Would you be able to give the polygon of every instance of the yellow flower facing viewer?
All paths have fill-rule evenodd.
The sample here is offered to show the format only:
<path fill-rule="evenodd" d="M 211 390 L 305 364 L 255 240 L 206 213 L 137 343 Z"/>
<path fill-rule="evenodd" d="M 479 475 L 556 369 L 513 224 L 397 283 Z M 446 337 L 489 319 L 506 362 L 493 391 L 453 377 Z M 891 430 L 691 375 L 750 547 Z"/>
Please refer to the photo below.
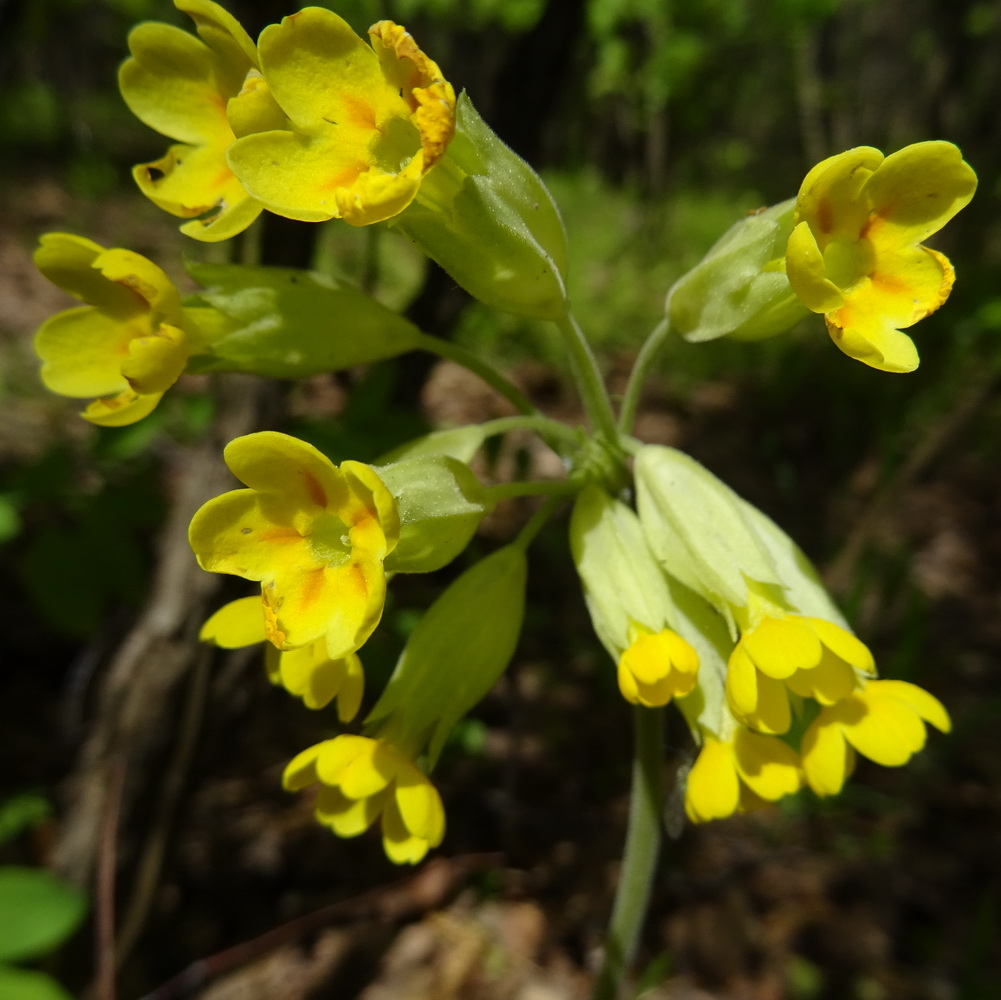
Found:
<path fill-rule="evenodd" d="M 778 737 L 760 734 L 738 724 L 728 740 L 705 734 L 702 748 L 688 776 L 685 792 L 685 810 L 691 822 L 703 822 L 757 809 L 799 790 L 804 782 L 798 754 Z"/>
<path fill-rule="evenodd" d="M 395 500 L 373 469 L 361 463 L 348 461 L 336 466 L 310 444 L 277 432 L 261 432 L 234 439 L 223 452 L 228 467 L 247 487 L 210 500 L 193 516 L 188 538 L 201 566 L 208 571 L 234 574 L 261 583 L 266 637 L 279 649 L 295 649 L 325 637 L 328 657 L 336 661 L 359 649 L 381 619 L 386 587 L 384 560 L 399 538 L 399 518 Z"/>
<path fill-rule="evenodd" d="M 43 363 L 40 378 L 51 391 L 73 398 L 97 397 L 81 414 L 90 422 L 104 426 L 123 426 L 137 421 L 151 412 L 184 370 L 189 354 L 189 338 L 178 292 L 165 273 L 148 259 L 127 249 L 107 249 L 87 239 L 64 233 L 44 234 L 33 258 L 37 267 L 49 280 L 86 304 L 59 313 L 47 320 L 37 331 L 33 347 Z"/>
<path fill-rule="evenodd" d="M 228 162 L 247 190 L 273 212 L 294 219 L 315 222 L 338 218 L 357 226 L 379 222 L 399 214 L 412 202 L 425 175 L 443 155 L 455 131 L 455 93 L 440 71 L 403 28 L 389 21 L 380 21 L 369 30 L 371 45 L 367 45 L 341 17 L 326 9 L 309 7 L 265 29 L 258 40 L 262 71 L 275 98 L 292 125 L 241 137 L 229 150 Z"/>
<path fill-rule="evenodd" d="M 205 242 L 222 241 L 246 229 L 259 215 L 263 206 L 249 196 L 226 162 L 226 151 L 239 135 L 285 126 L 285 117 L 271 97 L 258 66 L 256 48 L 246 32 L 233 16 L 211 0 L 175 0 L 175 6 L 192 16 L 199 38 L 169 24 L 150 22 L 140 24 L 129 34 L 130 57 L 119 70 L 119 86 L 127 106 L 142 122 L 167 137 L 178 140 L 160 160 L 135 166 L 132 174 L 142 192 L 159 207 L 176 216 L 192 220 L 179 227 L 184 234 Z"/>
<path fill-rule="evenodd" d="M 683 697 L 693 690 L 697 682 L 699 663 L 698 654 L 686 640 L 668 627 L 656 632 L 643 628 L 637 628 L 635 637 L 619 659 L 617 671 L 618 684 L 623 697 L 632 704 L 654 707 L 666 705 L 672 698 Z"/>
<path fill-rule="evenodd" d="M 904 681 L 883 680 L 870 682 L 849 697 L 823 709 L 804 734 L 802 745 L 803 764 L 807 781 L 819 796 L 838 794 L 853 767 L 856 752 L 883 766 L 902 766 L 926 743 L 926 721 L 944 733 L 950 732 L 951 723 L 945 708 L 934 696 L 917 686 Z"/>
<path fill-rule="evenodd" d="M 364 672 L 359 656 L 352 652 L 339 659 L 332 659 L 327 652 L 327 643 L 325 637 L 300 648 L 281 651 L 269 643 L 265 650 L 265 664 L 270 681 L 303 700 L 307 708 L 321 709 L 335 699 L 340 722 L 349 722 L 357 715 L 364 693 Z M 265 623 L 261 601 L 257 596 L 234 600 L 217 611 L 203 624 L 199 638 L 228 650 L 266 642 Z"/>
<path fill-rule="evenodd" d="M 875 673 L 875 664 L 868 647 L 844 628 L 826 619 L 772 611 L 745 629 L 729 657 L 726 681 L 726 695 L 734 714 L 753 728 L 765 733 L 780 734 L 787 732 L 791 724 L 790 693 L 830 705 L 850 695 L 856 689 L 858 674 L 871 675 Z"/>
<path fill-rule="evenodd" d="M 955 145 L 940 140 L 912 144 L 887 157 L 872 147 L 858 147 L 822 161 L 808 173 L 798 195 L 793 229 L 787 245 L 786 268 L 790 285 L 809 310 L 824 314 L 831 338 L 843 352 L 875 368 L 893 372 L 914 371 L 920 360 L 911 338 L 901 332 L 942 306 L 949 294 L 955 277 L 951 264 L 942 254 L 920 245 L 970 202 L 978 179 Z"/>
<path fill-rule="evenodd" d="M 380 818 L 383 843 L 387 856 L 396 864 L 415 864 L 442 841 L 445 828 L 445 814 L 439 793 L 427 777 L 394 745 L 384 740 L 352 735 L 342 735 L 306 749 L 291 761 L 285 770 L 283 781 L 286 790 L 295 791 L 317 783 L 321 784 L 316 803 L 316 818 L 340 837 L 353 837 L 361 834 Z"/>

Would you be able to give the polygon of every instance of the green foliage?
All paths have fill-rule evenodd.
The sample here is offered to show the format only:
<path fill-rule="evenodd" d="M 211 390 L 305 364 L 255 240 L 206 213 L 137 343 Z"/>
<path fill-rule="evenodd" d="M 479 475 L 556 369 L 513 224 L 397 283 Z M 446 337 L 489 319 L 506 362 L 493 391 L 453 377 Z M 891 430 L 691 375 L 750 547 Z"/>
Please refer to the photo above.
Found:
<path fill-rule="evenodd" d="M 48 819 L 52 811 L 49 801 L 43 796 L 34 792 L 29 792 L 11 798 L 0 804 L 0 844 L 10 840 L 24 830 L 34 827 Z"/>
<path fill-rule="evenodd" d="M 20 961 L 34 959 L 52 950 L 71 934 L 82 919 L 86 909 L 86 900 L 81 892 L 45 870 L 12 866 L 0 868 L 0 961 Z"/>

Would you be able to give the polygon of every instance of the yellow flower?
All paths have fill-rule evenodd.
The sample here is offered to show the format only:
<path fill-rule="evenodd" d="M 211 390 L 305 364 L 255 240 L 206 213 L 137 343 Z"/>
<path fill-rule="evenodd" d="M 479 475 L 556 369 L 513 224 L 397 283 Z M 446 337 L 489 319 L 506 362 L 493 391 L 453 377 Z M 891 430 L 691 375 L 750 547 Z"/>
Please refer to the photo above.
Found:
<path fill-rule="evenodd" d="M 124 100 L 135 115 L 149 127 L 179 142 L 157 161 L 136 166 L 132 174 L 143 193 L 159 207 L 176 216 L 193 220 L 180 227 L 182 232 L 204 242 L 222 241 L 246 229 L 260 213 L 263 207 L 249 196 L 226 162 L 226 151 L 238 135 L 285 126 L 285 117 L 274 102 L 259 71 L 254 43 L 233 16 L 211 0 L 175 0 L 175 5 L 193 17 L 200 39 L 174 26 L 152 22 L 139 24 L 128 36 L 132 56 L 120 67 L 119 84 Z"/>
<path fill-rule="evenodd" d="M 340 837 L 352 837 L 364 833 L 380 816 L 384 849 L 389 859 L 398 864 L 419 862 L 429 849 L 440 845 L 445 829 L 445 816 L 440 796 L 430 781 L 401 751 L 385 740 L 353 735 L 342 735 L 306 749 L 290 762 L 284 773 L 283 785 L 292 792 L 318 782 L 322 785 L 316 800 L 316 818 Z"/>
<path fill-rule="evenodd" d="M 293 129 L 281 128 L 243 137 L 229 149 L 229 163 L 248 191 L 271 211 L 290 218 L 316 222 L 338 217 L 357 227 L 382 221 L 401 213 L 414 199 L 424 175 L 443 156 L 455 130 L 455 93 L 435 63 L 428 59 L 402 27 L 384 20 L 370 28 L 371 46 L 367 45 L 343 19 L 326 9 L 309 7 L 263 30 L 259 40 L 260 66 L 277 102 L 288 116 Z"/>
<path fill-rule="evenodd" d="M 301 698 L 307 707 L 313 709 L 323 708 L 336 698 L 338 718 L 342 722 L 349 722 L 356 716 L 364 693 L 364 672 L 359 657 L 353 652 L 339 659 L 332 659 L 327 652 L 327 643 L 325 637 L 300 648 L 282 651 L 269 644 L 265 652 L 265 665 L 272 684 L 283 686 L 289 693 Z M 223 648 L 232 649 L 265 642 L 265 619 L 260 598 L 250 597 L 233 601 L 216 611 L 203 625 L 199 638 Z"/>
<path fill-rule="evenodd" d="M 827 796 L 839 793 L 846 777 L 853 770 L 855 751 L 883 766 L 902 766 L 925 745 L 927 721 L 946 734 L 952 728 L 948 714 L 939 701 L 921 688 L 903 681 L 884 680 L 870 682 L 847 698 L 823 709 L 807 730 L 802 741 L 803 766 L 808 784 L 818 795 Z"/>
<path fill-rule="evenodd" d="M 955 277 L 952 266 L 943 255 L 920 245 L 969 203 L 976 189 L 976 176 L 955 145 L 941 140 L 913 144 L 885 158 L 879 150 L 862 146 L 823 160 L 807 174 L 797 198 L 795 225 L 788 242 L 786 264 L 789 283 L 809 310 L 824 314 L 831 337 L 843 352 L 877 369 L 895 372 L 912 371 L 920 363 L 914 343 L 902 331 L 936 310 L 947 299 Z"/>
<path fill-rule="evenodd" d="M 325 636 L 329 658 L 338 660 L 359 649 L 377 625 L 383 611 L 386 583 L 383 561 L 400 536 L 396 501 L 371 467 L 347 460 L 339 468 L 312 446 L 282 433 L 263 432 L 236 438 L 223 452 L 228 466 L 249 489 L 233 491 L 207 502 L 193 517 L 188 538 L 202 568 L 261 582 L 266 636 L 280 649 L 301 648 Z"/>
<path fill-rule="evenodd" d="M 803 782 L 799 758 L 793 749 L 776 737 L 753 732 L 745 727 L 737 726 L 730 739 L 724 740 L 705 734 L 702 748 L 688 776 L 685 792 L 685 810 L 692 823 L 727 817 L 737 812 L 751 811 L 799 790 Z"/>
<path fill-rule="evenodd" d="M 87 239 L 63 233 L 44 234 L 33 258 L 37 267 L 48 279 L 87 305 L 60 312 L 40 326 L 33 345 L 43 364 L 40 376 L 47 387 L 58 394 L 77 398 L 98 397 L 81 413 L 88 421 L 105 426 L 120 426 L 132 423 L 149 414 L 183 371 L 190 351 L 179 294 L 165 273 L 145 257 L 125 249 L 107 249 Z"/>
<path fill-rule="evenodd" d="M 850 695 L 857 685 L 857 671 L 868 676 L 875 672 L 873 657 L 867 647 L 844 628 L 822 618 L 774 614 L 764 616 L 744 631 L 729 657 L 726 682 L 727 698 L 735 715 L 753 728 L 766 733 L 779 734 L 787 732 L 791 722 L 789 691 L 828 706 Z"/>
<path fill-rule="evenodd" d="M 691 692 L 696 685 L 699 662 L 698 654 L 688 642 L 671 629 L 665 628 L 656 633 L 646 629 L 637 629 L 635 637 L 618 661 L 618 682 L 621 693 L 628 702 L 649 707 L 666 705 L 673 697 L 681 697 Z"/>

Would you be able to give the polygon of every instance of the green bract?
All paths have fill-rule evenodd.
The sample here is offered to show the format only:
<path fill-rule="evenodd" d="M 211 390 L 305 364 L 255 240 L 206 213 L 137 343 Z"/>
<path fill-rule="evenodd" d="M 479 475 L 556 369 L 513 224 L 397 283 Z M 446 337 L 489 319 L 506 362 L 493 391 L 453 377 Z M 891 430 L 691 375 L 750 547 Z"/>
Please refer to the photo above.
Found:
<path fill-rule="evenodd" d="M 412 205 L 390 222 L 405 235 L 481 302 L 508 312 L 547 319 L 561 319 L 567 312 L 565 280 L 567 250 L 565 229 L 549 192 L 534 170 L 497 137 L 462 93 L 457 104 L 457 132 L 445 156 L 426 177 Z"/>
<path fill-rule="evenodd" d="M 490 505 L 483 486 L 467 466 L 454 458 L 439 454 L 415 456 L 394 464 L 378 467 L 378 474 L 396 500 L 400 521 L 400 536 L 397 546 L 386 563 L 387 572 L 429 572 L 445 566 L 465 548 Z"/>
<path fill-rule="evenodd" d="M 430 766 L 434 765 L 454 724 L 481 700 L 507 666 L 513 654 L 521 629 L 525 601 L 526 559 L 522 547 L 513 544 L 495 552 L 466 571 L 445 590 L 416 625 L 383 694 L 365 722 L 374 734 L 414 754 L 427 742 Z"/>
<path fill-rule="evenodd" d="M 785 331 L 807 315 L 807 310 L 791 287 L 785 273 L 784 259 L 787 240 L 791 232 L 795 198 L 741 220 L 730 228 L 696 267 L 679 279 L 668 294 L 666 309 L 673 330 L 691 342 L 705 341 L 728 335 L 741 339 L 763 339 Z"/>
<path fill-rule="evenodd" d="M 211 319 L 200 309 L 199 318 L 209 353 L 191 358 L 189 372 L 234 371 L 277 377 L 298 377 L 338 370 L 389 358 L 414 349 L 421 335 L 409 321 L 351 286 L 317 273 L 281 268 L 188 264 L 189 273 L 206 288 L 193 302 L 210 307 L 216 314 Z"/>

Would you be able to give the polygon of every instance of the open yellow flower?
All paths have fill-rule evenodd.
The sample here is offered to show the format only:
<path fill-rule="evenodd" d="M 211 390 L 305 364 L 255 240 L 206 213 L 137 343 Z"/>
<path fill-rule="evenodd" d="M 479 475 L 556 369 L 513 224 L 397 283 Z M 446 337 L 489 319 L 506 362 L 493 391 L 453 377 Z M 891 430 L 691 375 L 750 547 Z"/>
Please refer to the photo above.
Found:
<path fill-rule="evenodd" d="M 310 444 L 277 432 L 260 432 L 235 439 L 225 448 L 224 457 L 231 471 L 250 488 L 233 491 L 209 501 L 193 516 L 188 538 L 201 566 L 209 571 L 228 573 L 261 582 L 266 637 L 280 649 L 295 649 L 325 637 L 329 658 L 342 659 L 362 646 L 381 618 L 387 581 L 382 563 L 399 538 L 399 518 L 395 500 L 372 467 L 348 460 L 337 467 Z"/>
<path fill-rule="evenodd" d="M 952 728 L 948 713 L 936 698 L 918 686 L 903 681 L 883 680 L 870 682 L 849 697 L 823 709 L 804 734 L 801 748 L 806 779 L 816 794 L 824 796 L 838 794 L 852 769 L 856 752 L 884 766 L 902 766 L 925 745 L 927 721 L 946 734 Z"/>
<path fill-rule="evenodd" d="M 353 735 L 342 735 L 307 749 L 292 760 L 285 770 L 283 781 L 286 790 L 295 791 L 319 782 L 322 786 L 316 800 L 316 818 L 340 837 L 352 837 L 364 833 L 380 816 L 384 849 L 389 859 L 398 864 L 419 862 L 429 849 L 440 845 L 445 829 L 445 814 L 439 794 L 428 778 L 400 750 L 385 740 Z"/>
<path fill-rule="evenodd" d="M 852 634 L 837 624 L 817 617 L 772 614 L 761 618 L 744 632 L 729 657 L 726 681 L 727 698 L 735 715 L 753 728 L 766 733 L 779 734 L 787 732 L 791 723 L 789 692 L 816 700 L 823 705 L 830 705 L 850 695 L 856 689 L 858 673 L 870 675 L 875 672 L 874 660 L 868 648 Z"/>
<path fill-rule="evenodd" d="M 730 739 L 724 740 L 705 734 L 702 748 L 688 776 L 685 792 L 685 810 L 692 822 L 703 822 L 727 817 L 735 813 L 751 811 L 799 790 L 804 782 L 799 757 L 792 748 L 776 737 L 753 732 L 745 727 L 737 725 Z"/>
<path fill-rule="evenodd" d="M 620 691 L 625 699 L 632 704 L 654 707 L 666 705 L 673 697 L 682 697 L 692 691 L 696 685 L 699 663 L 698 653 L 685 639 L 669 628 L 656 632 L 643 628 L 637 628 L 635 637 L 619 659 L 617 674 Z"/>
<path fill-rule="evenodd" d="M 942 254 L 920 245 L 969 203 L 976 189 L 977 178 L 955 145 L 940 140 L 913 144 L 885 158 L 879 150 L 862 146 L 823 160 L 808 173 L 798 195 L 793 229 L 787 245 L 786 268 L 790 285 L 809 310 L 824 315 L 832 339 L 843 352 L 875 368 L 895 372 L 912 371 L 920 361 L 911 338 L 901 331 L 933 312 L 948 298 L 954 279 L 953 267 Z"/>
<path fill-rule="evenodd" d="M 264 29 L 259 40 L 260 65 L 273 95 L 294 126 L 241 137 L 229 150 L 229 163 L 247 190 L 271 211 L 290 218 L 316 222 L 338 217 L 357 227 L 382 221 L 401 213 L 415 197 L 423 177 L 443 155 L 455 130 L 455 93 L 435 63 L 427 58 L 404 28 L 385 20 L 370 28 L 371 46 L 367 45 L 342 18 L 328 10 L 311 6 Z"/>
<path fill-rule="evenodd" d="M 300 648 L 281 651 L 269 643 L 265 651 L 265 663 L 271 683 L 284 687 L 289 693 L 301 698 L 308 708 L 321 709 L 337 698 L 337 714 L 341 722 L 349 722 L 356 716 L 364 693 L 364 670 L 356 652 L 338 659 L 330 658 L 325 637 Z M 203 625 L 199 638 L 223 648 L 233 649 L 266 642 L 265 619 L 260 598 L 249 597 L 233 601 L 216 611 Z"/>
<path fill-rule="evenodd" d="M 33 258 L 37 267 L 48 279 L 87 305 L 60 312 L 45 322 L 36 333 L 34 349 L 43 362 L 40 376 L 47 387 L 58 394 L 76 398 L 98 397 L 81 413 L 88 421 L 105 426 L 123 426 L 137 421 L 153 410 L 163 395 L 184 370 L 190 351 L 179 294 L 165 273 L 145 257 L 126 249 L 107 249 L 87 239 L 64 233 L 44 234 Z"/>
<path fill-rule="evenodd" d="M 263 206 L 249 196 L 226 162 L 226 151 L 238 135 L 285 126 L 285 117 L 270 96 L 267 85 L 258 68 L 256 49 L 246 32 L 233 16 L 211 0 L 175 0 L 175 5 L 194 19 L 199 38 L 168 24 L 149 22 L 140 24 L 128 35 L 132 57 L 124 62 L 118 74 L 121 93 L 130 110 L 149 127 L 177 141 L 159 161 L 135 166 L 133 175 L 142 192 L 164 211 L 191 220 L 180 227 L 185 234 L 206 242 L 222 241 L 246 229 L 260 213 Z"/>

